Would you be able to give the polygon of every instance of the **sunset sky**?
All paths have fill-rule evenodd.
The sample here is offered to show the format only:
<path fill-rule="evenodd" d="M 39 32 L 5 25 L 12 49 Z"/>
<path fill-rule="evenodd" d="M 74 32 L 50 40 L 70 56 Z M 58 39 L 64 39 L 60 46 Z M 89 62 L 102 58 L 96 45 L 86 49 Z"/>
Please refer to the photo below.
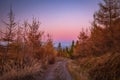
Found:
<path fill-rule="evenodd" d="M 10 4 L 12 4 L 13 10 L 15 14 L 15 18 L 17 22 L 21 23 L 25 20 L 31 21 L 33 17 L 35 17 L 42 23 L 40 28 L 42 29 L 40 30 L 47 32 L 45 33 L 50 33 L 55 42 L 71 42 L 72 40 L 76 40 L 79 33 L 82 27 L 85 28 L 86 28 L 90 27 L 91 21 L 92 23 L 92 18 L 93 14 L 97 9 L 98 11 L 98 3 L 102 0 L 0 0 L 0 19 L 3 20 L 7 20 L 7 15 L 9 11 Z M 2 22 L 0 22 L 0 27 L 4 27 Z"/>

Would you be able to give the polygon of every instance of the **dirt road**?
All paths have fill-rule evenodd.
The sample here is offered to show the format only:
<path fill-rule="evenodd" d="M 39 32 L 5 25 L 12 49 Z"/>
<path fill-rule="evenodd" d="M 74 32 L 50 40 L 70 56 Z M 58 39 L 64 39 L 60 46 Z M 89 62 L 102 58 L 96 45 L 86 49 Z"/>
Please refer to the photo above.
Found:
<path fill-rule="evenodd" d="M 36 79 L 39 80 L 73 80 L 70 74 L 67 69 L 66 64 L 67 64 L 67 60 L 63 60 L 59 61 L 52 65 L 49 65 L 48 69 L 46 70 L 43 76 L 43 77 Z"/>

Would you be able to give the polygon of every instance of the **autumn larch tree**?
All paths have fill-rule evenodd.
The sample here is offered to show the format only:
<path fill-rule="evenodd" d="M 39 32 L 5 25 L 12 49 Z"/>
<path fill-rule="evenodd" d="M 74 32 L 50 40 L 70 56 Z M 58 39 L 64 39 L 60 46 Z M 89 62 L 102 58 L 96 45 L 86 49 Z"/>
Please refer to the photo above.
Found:
<path fill-rule="evenodd" d="M 48 58 L 48 62 L 51 64 L 53 64 L 55 61 L 55 50 L 54 49 L 53 42 L 52 38 L 50 34 L 47 34 L 47 39 L 46 43 L 45 48 L 46 53 L 45 58 Z"/>
<path fill-rule="evenodd" d="M 9 50 L 10 43 L 14 41 L 15 37 L 16 24 L 15 19 L 14 12 L 13 14 L 12 5 L 10 8 L 10 11 L 8 15 L 8 22 L 3 21 L 3 24 L 4 22 L 6 29 L 5 27 L 5 31 L 1 31 L 2 35 L 3 33 L 2 40 L 5 41 L 7 43 L 6 48 L 6 49 L 5 53 L 4 58 L 6 57 Z"/>
<path fill-rule="evenodd" d="M 98 50 L 98 52 L 104 53 L 108 50 L 113 49 L 113 45 L 114 45 L 116 41 L 115 39 L 116 33 L 115 28 L 116 30 L 115 22 L 119 20 L 120 20 L 120 0 L 104 0 L 102 1 L 104 2 L 99 4 L 100 9 L 94 14 L 94 20 L 92 26 L 93 26 L 91 30 L 91 39 L 94 41 L 92 41 L 94 45 L 94 49 L 96 46 L 96 50 Z M 119 33 L 118 31 L 117 33 Z"/>
<path fill-rule="evenodd" d="M 39 50 L 42 45 L 42 40 L 43 32 L 41 31 L 39 31 L 40 24 L 39 21 L 37 21 L 34 17 L 32 23 L 33 24 L 28 24 L 29 26 L 28 25 L 29 29 L 28 36 L 28 41 L 29 43 L 28 44 L 30 48 L 31 52 L 31 54 L 37 57 L 36 55 L 41 53 L 39 53 Z"/>
<path fill-rule="evenodd" d="M 89 37 L 87 34 L 87 29 L 86 32 L 83 28 L 78 37 L 77 45 L 76 43 L 75 47 L 74 56 L 77 57 L 78 56 L 83 57 L 88 55 L 88 49 L 87 51 L 88 47 L 88 44 L 87 44 Z"/>
<path fill-rule="evenodd" d="M 95 18 L 94 19 L 98 25 L 101 25 L 105 27 L 112 27 L 112 26 L 115 20 L 116 21 L 119 17 L 120 19 L 120 1 L 118 0 L 103 0 L 104 3 L 99 3 L 99 6 L 100 8 L 94 15 Z"/>
<path fill-rule="evenodd" d="M 4 65 L 6 60 L 8 60 L 7 56 L 9 51 L 10 46 L 9 48 L 10 44 L 10 43 L 14 42 L 14 39 L 16 27 L 15 17 L 12 9 L 12 5 L 10 8 L 10 11 L 8 15 L 8 22 L 3 21 L 3 24 L 4 22 L 6 29 L 5 27 L 4 31 L 0 31 L 2 34 L 2 38 L 0 39 L 7 43 L 6 46 L 5 51 L 3 55 L 1 63 L 2 61 L 2 66 L 3 64 Z M 1 67 L 3 68 L 5 66 Z"/>

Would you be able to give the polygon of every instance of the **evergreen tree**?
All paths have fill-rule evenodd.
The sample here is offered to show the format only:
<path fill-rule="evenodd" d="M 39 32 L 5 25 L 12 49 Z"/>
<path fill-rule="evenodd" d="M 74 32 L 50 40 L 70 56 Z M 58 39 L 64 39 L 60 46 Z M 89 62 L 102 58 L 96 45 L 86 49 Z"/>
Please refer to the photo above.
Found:
<path fill-rule="evenodd" d="M 58 44 L 58 56 L 62 56 L 62 47 L 60 41 Z"/>
<path fill-rule="evenodd" d="M 73 55 L 75 44 L 74 45 L 74 40 L 73 40 L 71 45 L 69 53 L 70 57 L 74 56 Z"/>

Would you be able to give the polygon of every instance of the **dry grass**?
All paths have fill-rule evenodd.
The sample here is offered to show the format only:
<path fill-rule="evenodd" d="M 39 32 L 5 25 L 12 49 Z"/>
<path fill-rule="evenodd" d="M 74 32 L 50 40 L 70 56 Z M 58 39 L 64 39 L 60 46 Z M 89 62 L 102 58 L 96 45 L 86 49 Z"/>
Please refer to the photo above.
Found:
<path fill-rule="evenodd" d="M 40 71 L 41 69 L 41 63 L 34 61 L 33 62 L 32 60 L 31 65 L 25 65 L 24 68 L 19 68 L 19 66 L 16 70 L 15 66 L 13 67 L 8 66 L 8 67 L 4 66 L 4 68 L 8 68 L 9 67 L 9 71 L 5 71 L 4 70 L 3 75 L 0 76 L 0 80 L 35 80 L 34 76 L 35 74 L 36 73 Z"/>
<path fill-rule="evenodd" d="M 69 71 L 74 79 L 75 80 L 89 80 L 87 79 L 87 75 L 86 71 L 81 68 L 79 64 L 75 61 L 70 61 L 72 62 L 69 62 L 67 66 Z"/>
<path fill-rule="evenodd" d="M 105 62 L 104 61 L 108 60 L 111 55 L 111 53 L 107 53 L 103 55 L 98 57 L 91 56 L 83 58 L 78 60 L 80 66 L 86 70 L 88 70 L 92 68 L 96 67 L 96 66 L 101 64 Z"/>

